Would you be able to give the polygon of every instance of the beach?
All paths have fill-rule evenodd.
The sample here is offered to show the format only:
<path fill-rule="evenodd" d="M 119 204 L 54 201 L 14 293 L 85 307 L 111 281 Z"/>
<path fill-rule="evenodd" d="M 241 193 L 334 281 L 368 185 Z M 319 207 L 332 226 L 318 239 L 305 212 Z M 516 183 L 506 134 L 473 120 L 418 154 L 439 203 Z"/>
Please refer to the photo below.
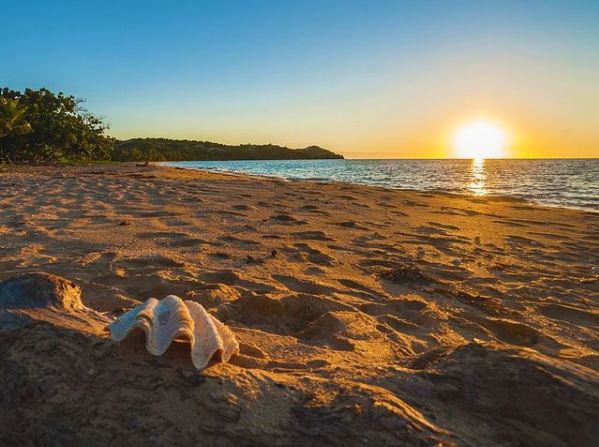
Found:
<path fill-rule="evenodd" d="M 80 285 L 85 306 L 112 319 L 149 297 L 162 298 L 171 294 L 200 303 L 235 333 L 241 352 L 228 363 L 215 363 L 201 373 L 196 371 L 182 342 L 159 358 L 146 353 L 143 335 L 114 344 L 100 323 L 45 317 L 24 327 L 0 331 L 0 422 L 0 440 L 5 445 L 432 445 L 597 446 L 599 430 L 599 213 L 535 205 L 516 199 L 396 190 L 348 184 L 295 181 L 122 163 L 90 166 L 5 168 L 0 174 L 0 281 L 28 272 L 48 272 Z"/>

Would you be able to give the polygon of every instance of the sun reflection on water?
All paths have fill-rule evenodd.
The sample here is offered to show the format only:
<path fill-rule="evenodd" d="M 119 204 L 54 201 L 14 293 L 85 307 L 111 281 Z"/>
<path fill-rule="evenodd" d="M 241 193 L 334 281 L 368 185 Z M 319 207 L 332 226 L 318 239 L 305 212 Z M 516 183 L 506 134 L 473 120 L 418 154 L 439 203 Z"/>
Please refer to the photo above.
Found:
<path fill-rule="evenodd" d="M 473 158 L 471 166 L 471 181 L 467 188 L 474 194 L 477 195 L 482 195 L 486 194 L 485 183 L 486 179 L 485 162 L 485 158 Z"/>

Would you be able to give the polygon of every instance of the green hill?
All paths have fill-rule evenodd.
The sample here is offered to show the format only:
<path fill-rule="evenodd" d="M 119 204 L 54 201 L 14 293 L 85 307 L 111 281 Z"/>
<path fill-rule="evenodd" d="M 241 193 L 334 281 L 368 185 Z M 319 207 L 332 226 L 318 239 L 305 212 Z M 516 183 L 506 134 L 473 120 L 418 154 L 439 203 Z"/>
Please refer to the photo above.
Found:
<path fill-rule="evenodd" d="M 118 142 L 117 141 L 112 158 L 117 161 L 183 161 L 206 160 L 274 160 L 279 159 L 283 160 L 290 159 L 341 159 L 344 157 L 317 146 L 311 146 L 301 149 L 294 149 L 270 144 L 266 145 L 257 145 L 247 144 L 236 146 L 204 141 L 184 140 L 176 140 L 161 138 L 137 138 Z"/>

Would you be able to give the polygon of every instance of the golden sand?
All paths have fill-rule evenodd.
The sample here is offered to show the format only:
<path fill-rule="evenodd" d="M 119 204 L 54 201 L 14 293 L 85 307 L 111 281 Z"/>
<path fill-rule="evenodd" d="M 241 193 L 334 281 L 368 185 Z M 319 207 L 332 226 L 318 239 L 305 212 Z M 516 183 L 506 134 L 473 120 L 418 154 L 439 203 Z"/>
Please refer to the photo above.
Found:
<path fill-rule="evenodd" d="M 66 277 L 82 287 L 84 305 L 113 316 L 148 298 L 174 294 L 200 303 L 235 332 L 242 352 L 228 364 L 215 363 L 200 375 L 193 370 L 187 350 L 175 346 L 159 359 L 146 354 L 143 338 L 113 345 L 104 334 L 47 322 L 0 334 L 0 420 L 7 428 L 0 435 L 7 443 L 33 439 L 51 445 L 241 445 L 279 444 L 286 445 L 358 444 L 383 445 L 595 445 L 599 438 L 599 214 L 531 205 L 520 201 L 382 189 L 357 185 L 311 183 L 126 164 L 103 166 L 14 169 L 0 173 L 0 281 L 26 271 L 43 271 Z"/>

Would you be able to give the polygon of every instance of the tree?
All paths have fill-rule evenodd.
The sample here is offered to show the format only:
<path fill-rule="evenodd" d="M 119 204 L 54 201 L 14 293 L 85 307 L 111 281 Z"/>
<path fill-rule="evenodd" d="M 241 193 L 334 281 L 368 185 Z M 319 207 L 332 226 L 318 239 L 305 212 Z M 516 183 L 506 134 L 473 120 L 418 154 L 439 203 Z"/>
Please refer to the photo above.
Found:
<path fill-rule="evenodd" d="M 3 88 L 0 92 L 3 102 L 11 103 L 17 101 L 22 116 L 30 124 L 31 132 L 25 133 L 12 133 L 0 139 L 0 161 L 12 163 L 39 163 L 82 160 L 110 160 L 114 145 L 114 140 L 105 134 L 107 127 L 101 119 L 91 114 L 82 107 L 83 100 L 62 93 L 55 94 L 44 88 L 37 90 L 27 89 L 23 92 Z"/>
<path fill-rule="evenodd" d="M 19 100 L 17 99 L 6 98 L 0 97 L 0 138 L 1 138 L 11 135 L 24 135 L 32 131 L 31 126 L 27 121 L 25 117 L 27 110 L 26 106 L 19 104 Z"/>

